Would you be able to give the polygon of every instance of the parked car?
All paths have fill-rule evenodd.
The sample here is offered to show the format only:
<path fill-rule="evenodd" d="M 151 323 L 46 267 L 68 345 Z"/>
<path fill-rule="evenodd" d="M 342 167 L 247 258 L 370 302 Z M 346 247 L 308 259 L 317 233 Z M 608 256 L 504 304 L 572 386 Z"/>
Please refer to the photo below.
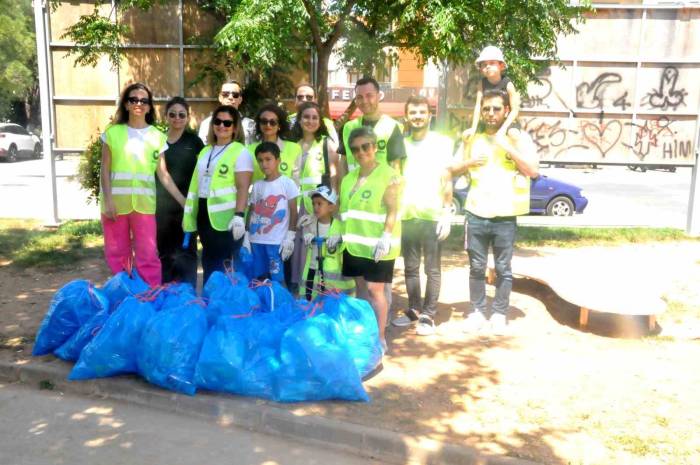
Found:
<path fill-rule="evenodd" d="M 648 170 L 663 170 L 668 171 L 672 173 L 676 172 L 676 167 L 668 165 L 628 165 L 627 168 L 633 171 L 645 172 Z"/>
<path fill-rule="evenodd" d="M 588 203 L 588 199 L 583 195 L 583 191 L 577 186 L 542 175 L 531 180 L 530 199 L 530 214 L 544 214 L 554 216 L 570 216 L 576 213 L 583 213 Z M 468 185 L 463 181 L 458 180 L 454 185 L 453 206 L 454 213 L 464 213 L 464 206 L 468 191 Z"/>
<path fill-rule="evenodd" d="M 13 162 L 22 157 L 31 158 L 29 157 L 37 158 L 41 157 L 41 143 L 39 138 L 35 135 L 31 134 L 25 129 L 19 125 L 11 123 L 0 123 L 0 160 Z"/>

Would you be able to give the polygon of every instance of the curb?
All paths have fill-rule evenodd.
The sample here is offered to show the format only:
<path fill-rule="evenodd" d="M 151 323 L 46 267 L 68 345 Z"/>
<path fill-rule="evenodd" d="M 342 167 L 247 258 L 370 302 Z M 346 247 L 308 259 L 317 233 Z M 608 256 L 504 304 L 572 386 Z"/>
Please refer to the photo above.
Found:
<path fill-rule="evenodd" d="M 35 387 L 50 382 L 54 390 L 74 394 L 111 399 L 210 421 L 224 427 L 237 427 L 256 432 L 277 435 L 350 453 L 392 464 L 413 465 L 541 465 L 535 462 L 511 457 L 480 454 L 476 449 L 425 438 L 417 438 L 372 427 L 364 426 L 318 416 L 299 416 L 261 400 L 257 399 L 203 391 L 192 397 L 161 389 L 151 385 L 136 376 L 129 376 L 73 382 L 66 380 L 71 364 L 48 357 L 23 364 L 0 360 L 0 381 L 17 382 Z"/>

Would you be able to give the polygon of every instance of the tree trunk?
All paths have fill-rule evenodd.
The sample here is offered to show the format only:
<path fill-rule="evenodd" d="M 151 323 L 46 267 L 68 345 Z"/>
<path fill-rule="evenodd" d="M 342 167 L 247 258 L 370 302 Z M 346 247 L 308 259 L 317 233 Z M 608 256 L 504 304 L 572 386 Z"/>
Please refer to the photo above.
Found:
<path fill-rule="evenodd" d="M 330 57 L 332 51 L 332 47 L 323 47 L 317 51 L 316 69 L 317 83 L 317 97 L 318 103 L 324 115 L 328 116 L 330 115 L 328 95 L 328 65 Z"/>

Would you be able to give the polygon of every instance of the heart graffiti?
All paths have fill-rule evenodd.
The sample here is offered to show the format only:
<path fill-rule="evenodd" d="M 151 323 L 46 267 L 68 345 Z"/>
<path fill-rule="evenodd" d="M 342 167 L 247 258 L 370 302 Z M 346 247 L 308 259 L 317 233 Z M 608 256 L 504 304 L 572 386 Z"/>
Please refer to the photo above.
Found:
<path fill-rule="evenodd" d="M 583 138 L 598 149 L 603 159 L 607 154 L 615 145 L 620 139 L 622 131 L 622 124 L 617 120 L 612 120 L 608 122 L 599 124 L 590 122 L 582 122 L 581 126 Z"/>

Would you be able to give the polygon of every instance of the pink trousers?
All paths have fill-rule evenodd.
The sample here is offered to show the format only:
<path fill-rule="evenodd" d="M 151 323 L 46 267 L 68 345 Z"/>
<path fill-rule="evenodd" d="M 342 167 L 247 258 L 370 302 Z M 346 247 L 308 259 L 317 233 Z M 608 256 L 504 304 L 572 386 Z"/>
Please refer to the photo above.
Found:
<path fill-rule="evenodd" d="M 158 256 L 156 236 L 156 224 L 155 215 L 132 212 L 125 215 L 117 215 L 116 220 L 111 220 L 103 215 L 101 219 L 104 234 L 105 254 L 106 261 L 111 271 L 115 274 L 125 269 L 127 263 L 132 260 L 140 276 L 151 286 L 161 285 L 161 264 Z"/>

